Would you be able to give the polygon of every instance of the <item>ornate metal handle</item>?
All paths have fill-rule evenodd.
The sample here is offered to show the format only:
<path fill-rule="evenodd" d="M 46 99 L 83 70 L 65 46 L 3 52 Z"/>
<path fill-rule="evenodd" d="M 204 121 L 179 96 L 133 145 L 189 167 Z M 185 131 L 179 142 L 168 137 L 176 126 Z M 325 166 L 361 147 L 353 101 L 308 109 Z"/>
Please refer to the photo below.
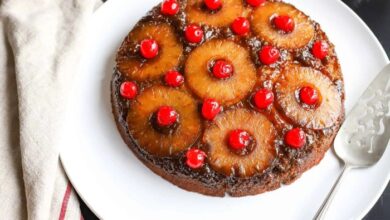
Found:
<path fill-rule="evenodd" d="M 345 165 L 342 172 L 339 176 L 337 180 L 333 186 L 327 197 L 319 209 L 315 217 L 313 218 L 316 220 L 324 220 L 326 216 L 327 212 L 334 197 L 338 190 L 340 185 L 346 174 L 352 167 L 346 164 Z"/>

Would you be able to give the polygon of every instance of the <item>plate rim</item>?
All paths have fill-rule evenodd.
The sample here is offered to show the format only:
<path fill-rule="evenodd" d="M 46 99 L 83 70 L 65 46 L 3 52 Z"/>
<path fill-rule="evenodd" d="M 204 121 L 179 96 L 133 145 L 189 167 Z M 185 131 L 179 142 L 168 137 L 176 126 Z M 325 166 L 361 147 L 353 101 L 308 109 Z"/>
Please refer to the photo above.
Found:
<path fill-rule="evenodd" d="M 381 56 L 385 61 L 385 62 L 390 63 L 389 58 L 385 50 L 380 42 L 376 36 L 366 23 L 362 19 L 362 18 L 355 13 L 348 5 L 341 0 L 333 0 L 341 7 L 347 10 L 349 14 L 353 16 L 360 24 L 370 36 L 373 41 L 380 50 Z M 66 157 L 62 152 L 64 151 L 61 148 L 60 155 L 60 160 L 66 174 L 74 189 L 82 200 L 91 211 L 100 219 L 103 219 L 99 211 L 93 207 L 91 203 L 85 198 L 82 192 L 78 189 L 76 185 L 72 184 L 75 182 L 73 178 L 74 176 L 70 175 L 71 172 L 68 169 Z M 387 173 L 386 181 L 383 181 L 381 187 L 377 192 L 373 199 L 371 199 L 369 203 L 365 206 L 366 208 L 362 210 L 358 216 L 360 220 L 369 212 L 378 200 L 383 193 L 390 179 L 390 169 Z M 86 25 L 90 25 L 99 14 L 102 13 L 116 1 L 123 1 L 121 0 L 109 0 L 102 4 L 92 15 L 88 24 Z"/>

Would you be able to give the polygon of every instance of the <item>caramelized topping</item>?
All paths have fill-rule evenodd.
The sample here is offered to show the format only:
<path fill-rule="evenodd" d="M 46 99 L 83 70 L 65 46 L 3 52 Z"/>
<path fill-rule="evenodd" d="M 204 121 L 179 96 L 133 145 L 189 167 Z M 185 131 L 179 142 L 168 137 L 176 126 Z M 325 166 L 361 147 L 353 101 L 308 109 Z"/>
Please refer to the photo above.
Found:
<path fill-rule="evenodd" d="M 188 0 L 187 5 L 185 10 L 187 15 L 186 17 L 187 23 L 193 23 L 215 27 L 224 27 L 230 25 L 236 18 L 244 15 L 245 10 L 243 0 L 220 0 L 223 5 L 215 10 L 211 10 L 206 6 L 205 1 L 207 0 Z M 213 2 L 217 0 L 210 0 L 213 6 L 218 6 L 219 2 L 215 3 Z"/>
<path fill-rule="evenodd" d="M 208 157 L 210 165 L 217 171 L 228 176 L 234 175 L 242 177 L 249 177 L 261 172 L 268 168 L 276 155 L 274 143 L 276 135 L 276 130 L 271 122 L 263 115 L 255 111 L 250 111 L 246 109 L 239 108 L 232 110 L 228 110 L 217 117 L 212 125 L 205 130 L 203 140 L 209 148 Z"/>
<path fill-rule="evenodd" d="M 146 151 L 150 154 L 156 156 L 170 156 L 183 151 L 187 149 L 195 143 L 201 132 L 201 120 L 197 103 L 192 96 L 181 90 L 160 85 L 155 85 L 143 90 L 136 98 L 136 100 L 130 103 L 127 119 L 127 127 L 133 139 Z"/>
<path fill-rule="evenodd" d="M 266 2 L 263 6 L 255 8 L 251 17 L 251 24 L 253 31 L 257 37 L 280 48 L 293 49 L 301 48 L 309 44 L 315 34 L 315 29 L 313 24 L 307 16 L 290 4 L 274 1 L 276 2 Z M 275 17 L 275 15 L 283 15 L 279 16 Z"/>
<path fill-rule="evenodd" d="M 176 35 L 173 27 L 165 23 L 146 22 L 138 25 L 131 31 L 122 44 L 117 54 L 116 60 L 117 64 L 116 68 L 127 80 L 144 81 L 152 81 L 160 78 L 165 75 L 167 71 L 174 69 L 179 65 L 183 51 L 183 46 Z"/>
<path fill-rule="evenodd" d="M 211 40 L 194 49 L 189 55 L 184 66 L 185 70 L 185 74 L 188 86 L 196 95 L 202 99 L 211 98 L 217 100 L 224 105 L 231 105 L 240 101 L 250 93 L 256 81 L 256 70 L 251 58 L 250 52 L 244 47 L 232 41 L 215 39 L 216 40 Z M 231 75 L 229 79 L 223 80 L 218 79 L 211 74 L 210 73 L 210 64 L 212 60 L 222 60 L 229 61 L 234 68 L 234 74 Z"/>
<path fill-rule="evenodd" d="M 222 181 L 227 192 L 241 189 L 239 184 L 256 184 L 279 173 L 288 174 L 302 158 L 317 146 L 305 132 L 312 134 L 316 141 L 328 141 L 322 132 L 336 130 L 343 113 L 342 103 L 343 99 L 341 72 L 334 73 L 340 81 L 336 82 L 327 72 L 340 71 L 338 66 L 326 69 L 331 62 L 337 63 L 337 58 L 322 31 L 304 14 L 293 6 L 279 1 L 253 0 L 186 0 L 181 8 L 178 0 L 164 0 L 160 6 L 140 22 L 129 34 L 122 45 L 117 55 L 118 82 L 122 82 L 119 88 L 119 109 L 122 118 L 127 117 L 126 130 L 144 157 L 166 171 L 203 181 Z M 285 183 L 287 176 L 277 180 L 274 184 Z M 295 149 L 306 148 L 300 151 L 286 150 L 283 146 Z"/>
<path fill-rule="evenodd" d="M 317 130 L 332 127 L 340 117 L 343 111 L 341 97 L 334 83 L 321 72 L 315 69 L 308 67 L 304 67 L 296 65 L 288 65 L 283 70 L 278 80 L 275 85 L 275 95 L 276 93 L 277 106 L 281 112 L 289 118 L 292 122 L 298 126 Z"/>

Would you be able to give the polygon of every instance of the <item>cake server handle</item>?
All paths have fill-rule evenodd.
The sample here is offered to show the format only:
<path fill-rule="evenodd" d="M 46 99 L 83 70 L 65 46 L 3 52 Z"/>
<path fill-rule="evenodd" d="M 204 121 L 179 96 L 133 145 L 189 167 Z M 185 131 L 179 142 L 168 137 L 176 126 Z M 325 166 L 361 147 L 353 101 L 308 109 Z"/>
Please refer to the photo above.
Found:
<path fill-rule="evenodd" d="M 337 180 L 333 186 L 331 190 L 327 196 L 325 200 L 319 209 L 315 217 L 313 218 L 316 220 L 324 220 L 326 219 L 326 215 L 332 201 L 333 201 L 334 197 L 338 191 L 343 180 L 346 175 L 347 171 L 349 171 L 352 167 L 351 165 L 345 164 L 343 169 Z"/>

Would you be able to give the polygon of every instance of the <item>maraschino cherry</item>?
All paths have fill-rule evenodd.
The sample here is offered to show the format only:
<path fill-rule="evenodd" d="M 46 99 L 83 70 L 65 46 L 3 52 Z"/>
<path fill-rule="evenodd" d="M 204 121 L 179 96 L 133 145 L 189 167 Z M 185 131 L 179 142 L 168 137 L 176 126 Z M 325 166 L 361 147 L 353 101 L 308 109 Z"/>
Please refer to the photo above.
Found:
<path fill-rule="evenodd" d="M 172 87 L 177 87 L 183 84 L 184 82 L 184 78 L 182 74 L 181 74 L 177 71 L 172 70 L 167 72 L 164 77 L 164 80 L 166 84 Z"/>
<path fill-rule="evenodd" d="M 232 76 L 234 70 L 233 65 L 229 62 L 225 60 L 217 60 L 212 68 L 212 72 L 215 77 L 219 79 L 224 79 L 228 78 Z"/>
<path fill-rule="evenodd" d="M 261 6 L 265 4 L 266 0 L 246 0 L 247 4 L 248 4 L 253 7 L 256 7 Z"/>
<path fill-rule="evenodd" d="M 157 123 L 159 126 L 166 127 L 170 126 L 177 122 L 178 116 L 178 114 L 172 107 L 168 106 L 162 106 L 157 110 L 156 117 Z"/>
<path fill-rule="evenodd" d="M 289 130 L 285 135 L 284 140 L 287 145 L 292 148 L 298 149 L 304 146 L 306 142 L 306 135 L 304 131 L 300 128 L 296 128 Z"/>
<path fill-rule="evenodd" d="M 274 101 L 274 95 L 272 91 L 268 89 L 264 88 L 263 88 L 259 90 L 258 90 L 253 97 L 253 99 L 254 103 L 257 108 L 262 110 L 268 108 Z"/>
<path fill-rule="evenodd" d="M 190 148 L 186 153 L 186 164 L 191 168 L 196 169 L 201 167 L 204 165 L 204 161 L 206 157 L 207 156 L 205 152 L 199 149 L 194 148 Z"/>
<path fill-rule="evenodd" d="M 246 131 L 244 130 L 238 129 L 230 132 L 228 141 L 229 143 L 229 147 L 233 149 L 234 150 L 242 150 L 250 144 L 251 140 L 251 135 Z"/>
<path fill-rule="evenodd" d="M 239 36 L 245 35 L 249 32 L 250 28 L 250 22 L 245 18 L 243 17 L 239 17 L 235 19 L 232 24 L 231 27 L 233 31 L 236 35 L 241 35 Z"/>
<path fill-rule="evenodd" d="M 161 13 L 165 15 L 171 16 L 177 14 L 180 8 L 178 3 L 177 0 L 164 0 L 161 5 Z"/>
<path fill-rule="evenodd" d="M 209 10 L 217 10 L 221 8 L 222 6 L 222 1 L 220 0 L 204 0 L 204 3 Z"/>
<path fill-rule="evenodd" d="M 317 58 L 322 60 L 323 59 L 328 55 L 329 45 L 324 41 L 318 41 L 313 44 L 312 51 L 313 56 Z"/>
<path fill-rule="evenodd" d="M 205 99 L 202 106 L 201 113 L 202 111 L 202 116 L 206 119 L 211 121 L 212 120 L 221 112 L 222 108 L 218 102 L 216 100 L 212 99 Z"/>
<path fill-rule="evenodd" d="M 308 105 L 314 105 L 318 103 L 319 99 L 318 91 L 314 88 L 310 86 L 304 86 L 306 87 L 302 87 L 299 92 L 299 97 L 301 102 L 304 103 Z"/>
<path fill-rule="evenodd" d="M 193 43 L 200 43 L 203 39 L 203 31 L 201 27 L 195 24 L 189 24 L 185 29 L 185 37 L 188 42 Z"/>
<path fill-rule="evenodd" d="M 127 82 L 123 82 L 120 87 L 120 92 L 121 96 L 127 99 L 131 99 L 135 98 L 138 93 L 138 88 L 135 82 L 125 81 Z"/>
<path fill-rule="evenodd" d="M 289 16 L 285 15 L 278 15 L 280 16 L 276 16 L 273 20 L 273 23 L 275 27 L 279 30 L 286 32 L 284 33 L 289 33 L 293 31 L 295 27 L 295 23 L 293 19 Z"/>
<path fill-rule="evenodd" d="M 266 65 L 269 65 L 274 63 L 277 62 L 280 57 L 280 53 L 278 49 L 274 47 L 270 46 L 264 46 L 259 52 L 259 57 L 261 62 Z"/>
<path fill-rule="evenodd" d="M 159 51 L 159 47 L 156 41 L 152 39 L 144 39 L 140 44 L 140 52 L 143 57 L 147 59 L 151 59 L 157 56 Z"/>

